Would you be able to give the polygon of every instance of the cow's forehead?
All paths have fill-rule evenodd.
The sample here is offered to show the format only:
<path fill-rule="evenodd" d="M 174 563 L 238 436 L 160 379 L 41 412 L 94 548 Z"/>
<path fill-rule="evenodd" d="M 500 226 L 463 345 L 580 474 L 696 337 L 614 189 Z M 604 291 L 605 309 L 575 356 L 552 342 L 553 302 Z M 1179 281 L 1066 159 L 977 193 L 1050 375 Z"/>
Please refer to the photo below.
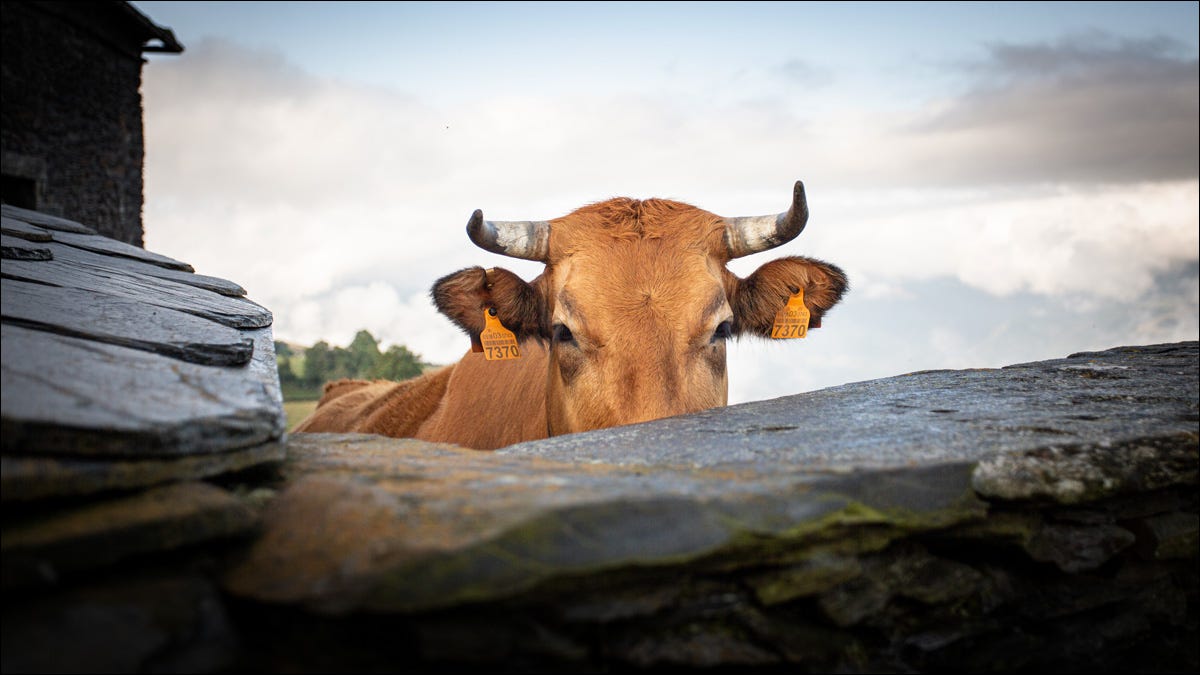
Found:
<path fill-rule="evenodd" d="M 685 203 L 662 199 L 637 200 L 628 198 L 616 198 L 582 207 L 564 217 L 551 221 L 550 250 L 551 262 L 578 255 L 635 257 L 643 251 L 662 251 L 666 249 L 693 250 L 711 255 L 721 255 L 724 251 L 724 222 L 721 217 Z"/>
<path fill-rule="evenodd" d="M 681 248 L 653 238 L 614 242 L 602 249 L 581 250 L 551 266 L 549 290 L 551 305 L 560 314 L 586 314 L 595 318 L 606 317 L 612 320 L 636 317 L 646 320 L 696 316 L 711 313 L 714 296 L 723 296 L 722 266 L 697 248 Z"/>

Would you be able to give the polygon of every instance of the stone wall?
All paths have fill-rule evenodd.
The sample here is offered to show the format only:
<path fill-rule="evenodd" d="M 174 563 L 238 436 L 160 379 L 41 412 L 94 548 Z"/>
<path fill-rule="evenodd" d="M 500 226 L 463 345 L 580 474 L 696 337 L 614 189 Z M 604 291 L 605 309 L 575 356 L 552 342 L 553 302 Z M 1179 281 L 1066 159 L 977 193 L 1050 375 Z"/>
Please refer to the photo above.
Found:
<path fill-rule="evenodd" d="M 483 453 L 445 444 L 363 435 L 295 434 L 286 441 L 286 459 L 248 470 L 137 491 L 109 490 L 84 499 L 46 499 L 5 489 L 3 670 L 502 671 L 581 672 L 707 668 L 768 671 L 1195 672 L 1200 665 L 1200 571 L 1198 567 L 1200 436 L 1200 346 L 1193 342 L 1114 349 L 998 369 L 922 372 L 641 424 L 559 437 Z"/>
<path fill-rule="evenodd" d="M 143 163 L 143 139 L 141 83 L 141 37 L 132 35 L 112 13 L 109 3 L 81 3 L 70 12 L 55 8 L 56 3 L 4 2 L 2 39 L 3 101 L 0 138 L 5 186 L 4 202 L 87 222 L 102 234 L 127 243 L 142 245 Z M 35 204 L 20 203 L 32 196 Z"/>

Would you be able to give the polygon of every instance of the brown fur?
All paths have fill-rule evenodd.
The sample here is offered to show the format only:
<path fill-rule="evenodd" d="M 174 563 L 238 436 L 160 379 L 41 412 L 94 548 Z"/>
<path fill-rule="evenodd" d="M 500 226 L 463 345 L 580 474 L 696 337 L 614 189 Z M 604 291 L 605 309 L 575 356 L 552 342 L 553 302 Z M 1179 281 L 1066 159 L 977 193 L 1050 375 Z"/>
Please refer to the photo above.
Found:
<path fill-rule="evenodd" d="M 769 338 L 776 313 L 799 288 L 805 288 L 804 304 L 811 311 L 810 328 L 820 328 L 823 315 L 839 301 L 847 289 L 848 281 L 840 268 L 818 260 L 801 257 L 787 257 L 768 262 L 744 280 L 731 274 L 727 288 L 732 288 L 730 294 L 739 333 L 747 333 Z"/>
<path fill-rule="evenodd" d="M 448 442 L 479 449 L 494 449 L 521 441 L 546 437 L 545 408 L 540 403 L 544 398 L 546 351 L 535 343 L 526 343 L 521 360 L 487 363 L 480 354 L 468 352 L 458 363 L 404 382 L 341 380 L 328 384 L 315 412 L 296 428 L 296 432 L 373 433 L 389 436 Z"/>
<path fill-rule="evenodd" d="M 374 433 L 398 437 L 413 437 L 425 421 L 434 413 L 444 397 L 450 379 L 456 366 L 448 366 L 415 378 L 400 382 L 352 380 L 340 380 L 327 384 L 316 411 L 295 428 L 296 432 L 340 432 Z"/>
<path fill-rule="evenodd" d="M 769 261 L 744 280 L 728 271 L 723 218 L 676 201 L 618 198 L 584 207 L 551 223 L 549 260 L 542 275 L 528 283 L 505 269 L 468 268 L 439 279 L 431 293 L 437 307 L 475 340 L 484 327 L 484 312 L 493 307 L 502 323 L 522 341 L 523 359 L 487 363 L 479 353 L 469 353 L 455 365 L 404 383 L 341 381 L 329 384 L 316 411 L 297 431 L 356 431 L 452 442 L 484 450 L 557 434 L 643 421 L 726 404 L 725 342 L 713 336 L 723 322 L 730 321 L 734 334 L 769 336 L 775 315 L 797 288 L 803 287 L 813 329 L 846 290 L 846 277 L 839 268 L 810 258 L 792 257 Z"/>

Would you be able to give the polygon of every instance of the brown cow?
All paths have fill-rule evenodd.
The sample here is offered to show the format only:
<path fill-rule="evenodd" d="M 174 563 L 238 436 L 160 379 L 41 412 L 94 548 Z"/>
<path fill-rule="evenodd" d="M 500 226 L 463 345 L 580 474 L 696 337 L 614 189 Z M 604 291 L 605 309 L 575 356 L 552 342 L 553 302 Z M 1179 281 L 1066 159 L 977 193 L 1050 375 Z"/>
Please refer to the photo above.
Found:
<path fill-rule="evenodd" d="M 469 352 L 457 363 L 405 382 L 344 380 L 328 384 L 316 411 L 296 429 L 308 432 L 361 432 L 448 442 L 489 450 L 521 441 L 655 419 L 727 404 L 726 339 L 746 334 L 770 337 L 776 314 L 800 288 L 814 328 L 847 289 L 846 277 L 838 267 L 801 256 L 769 261 L 744 280 L 725 269 L 728 260 L 772 248 L 792 240 L 804 228 L 808 215 L 803 184 L 796 182 L 792 207 L 784 214 L 726 219 L 676 201 L 618 198 L 587 206 L 554 221 L 491 222 L 475 211 L 466 229 L 473 242 L 488 251 L 546 263 L 542 275 L 528 283 L 506 269 L 467 268 L 438 280 L 431 291 L 436 307 L 478 342 L 489 311 L 521 341 L 522 359 L 488 362 L 481 353 Z"/>

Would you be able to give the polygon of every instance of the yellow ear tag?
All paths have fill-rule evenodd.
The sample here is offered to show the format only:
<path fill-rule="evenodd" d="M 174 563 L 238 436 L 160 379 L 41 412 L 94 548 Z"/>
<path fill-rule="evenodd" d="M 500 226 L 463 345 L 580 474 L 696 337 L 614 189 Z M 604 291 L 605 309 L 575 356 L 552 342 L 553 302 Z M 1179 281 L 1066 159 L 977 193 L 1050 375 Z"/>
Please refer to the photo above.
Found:
<path fill-rule="evenodd" d="M 810 312 L 803 302 L 804 292 L 802 288 L 790 297 L 785 307 L 781 308 L 775 317 L 771 333 L 772 339 L 783 339 L 802 338 L 806 337 L 810 319 Z"/>
<path fill-rule="evenodd" d="M 480 335 L 480 341 L 482 345 L 485 359 L 490 361 L 495 360 L 507 360 L 520 358 L 521 356 L 514 333 L 505 328 L 497 317 L 493 315 L 494 309 L 490 308 L 484 311 L 485 328 Z"/>

